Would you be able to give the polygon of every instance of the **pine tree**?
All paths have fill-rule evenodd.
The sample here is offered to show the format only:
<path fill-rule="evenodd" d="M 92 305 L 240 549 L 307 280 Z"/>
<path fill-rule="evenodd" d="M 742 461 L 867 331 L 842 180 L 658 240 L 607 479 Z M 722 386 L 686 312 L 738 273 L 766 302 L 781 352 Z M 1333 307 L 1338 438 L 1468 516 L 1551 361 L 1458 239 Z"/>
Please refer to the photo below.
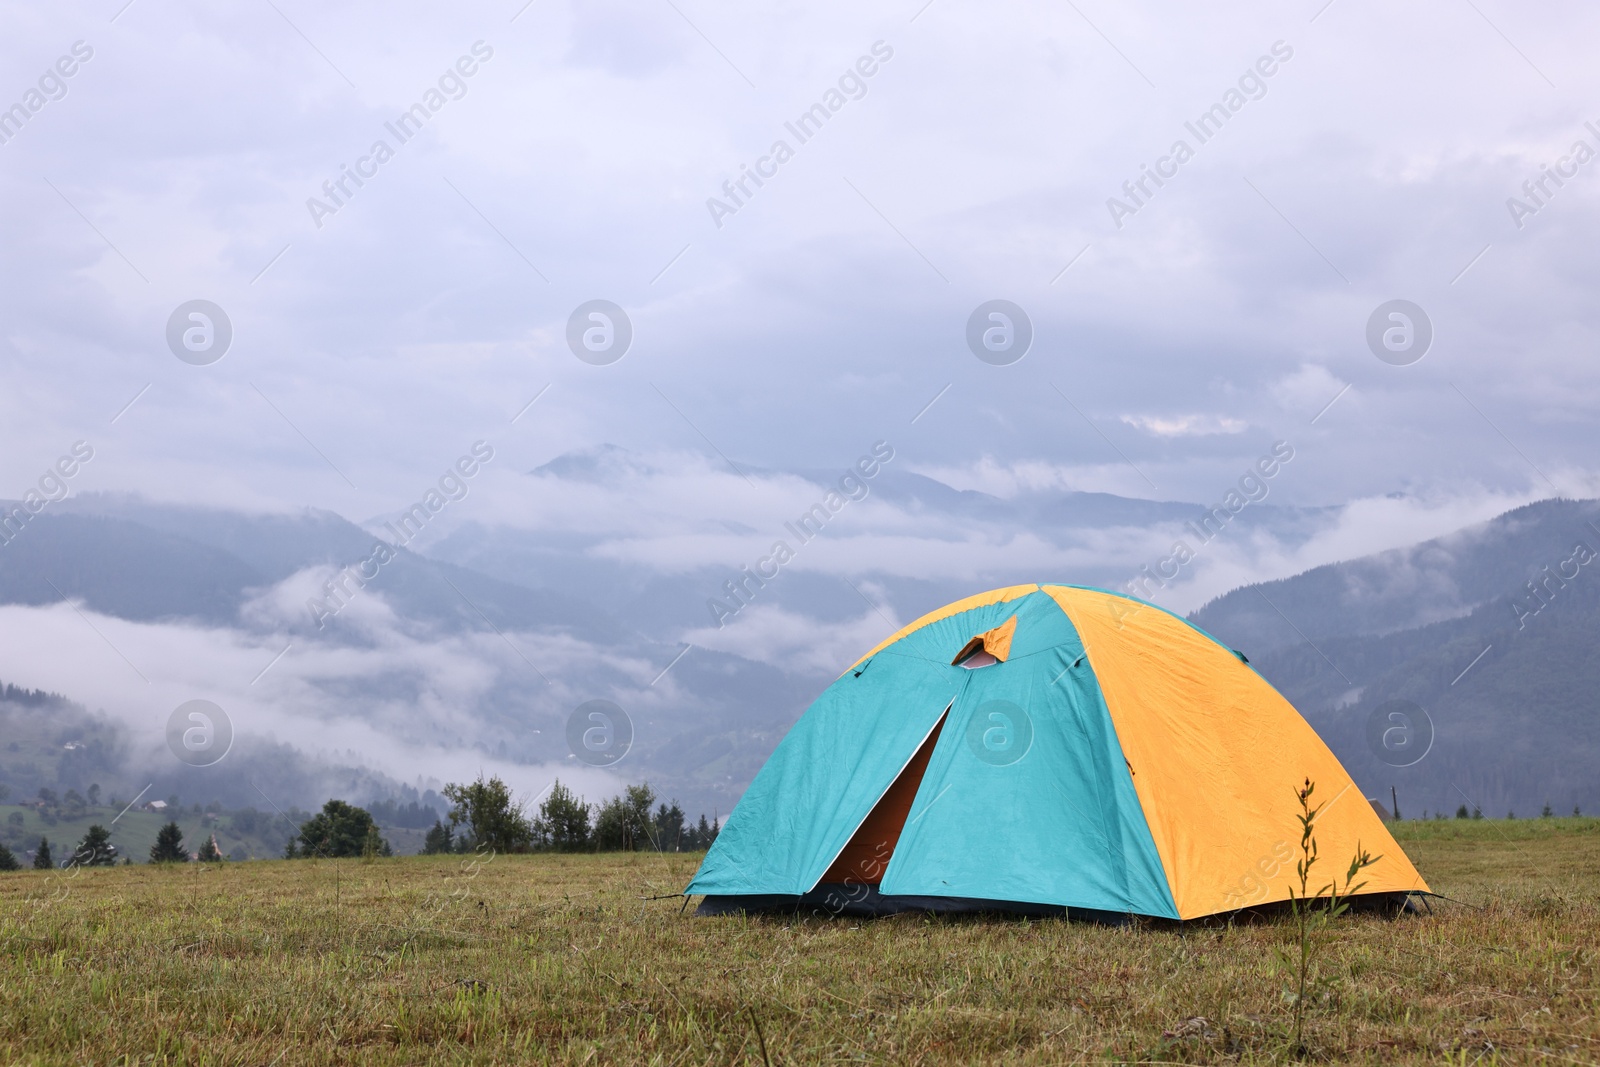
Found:
<path fill-rule="evenodd" d="M 0 844 L 0 872 L 7 872 L 21 870 L 21 865 L 13 854 L 4 844 Z"/>
<path fill-rule="evenodd" d="M 652 830 L 653 844 L 657 851 L 680 851 L 684 844 L 685 816 L 677 801 L 673 800 L 670 807 L 664 803 L 660 805 L 656 813 Z"/>
<path fill-rule="evenodd" d="M 452 834 L 450 829 L 443 825 L 442 821 L 436 819 L 433 827 L 428 832 L 425 838 L 422 854 L 427 855 L 445 854 L 451 852 L 454 843 Z"/>
<path fill-rule="evenodd" d="M 213 834 L 203 843 L 196 857 L 199 862 L 223 862 L 223 857 Z"/>
<path fill-rule="evenodd" d="M 190 857 L 183 844 L 181 828 L 174 822 L 170 822 L 160 829 L 155 843 L 150 852 L 150 863 L 184 863 L 189 861 Z"/>
<path fill-rule="evenodd" d="M 48 840 L 42 836 L 34 858 L 33 866 L 35 870 L 52 870 L 54 866 Z"/>
<path fill-rule="evenodd" d="M 116 861 L 116 847 L 110 843 L 110 831 L 98 824 L 94 824 L 89 827 L 74 853 L 72 861 L 73 866 L 114 866 Z"/>

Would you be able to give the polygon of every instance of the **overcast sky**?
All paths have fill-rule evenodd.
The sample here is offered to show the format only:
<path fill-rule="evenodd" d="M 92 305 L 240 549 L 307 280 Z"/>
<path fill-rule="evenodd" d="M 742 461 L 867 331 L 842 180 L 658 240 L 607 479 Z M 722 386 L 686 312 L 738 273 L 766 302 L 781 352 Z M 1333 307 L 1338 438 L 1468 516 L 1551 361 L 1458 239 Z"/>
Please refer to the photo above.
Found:
<path fill-rule="evenodd" d="M 565 538 L 595 558 L 671 572 L 745 564 L 818 493 L 782 471 L 836 472 L 888 441 L 894 468 L 1001 495 L 1076 489 L 1210 504 L 1280 441 L 1295 451 L 1270 484 L 1274 504 L 1345 505 L 1307 541 L 1237 537 L 1213 550 L 1162 603 L 1184 611 L 1238 584 L 1436 535 L 1542 496 L 1600 494 L 1594 451 L 1600 364 L 1595 360 L 1600 78 L 1591 54 L 1600 16 L 1590 5 L 1473 0 L 978 5 L 950 0 L 770 7 L 673 0 L 356 5 L 275 0 L 197 6 L 154 0 L 5 4 L 0 68 L 0 498 L 20 498 L 81 441 L 69 489 L 268 511 L 320 506 L 365 523 L 413 503 L 480 440 L 495 454 L 424 544 L 469 521 Z M 405 777 L 485 767 L 469 725 L 457 750 L 422 750 L 399 739 L 522 670 L 495 639 L 416 639 L 371 596 L 372 650 L 296 649 L 261 686 L 248 682 L 289 640 L 266 609 L 323 576 L 309 571 L 252 601 L 258 632 L 96 618 L 113 659 L 69 606 L 6 608 L 7 680 L 55 689 L 123 714 L 153 751 L 175 703 L 201 694 L 232 708 L 242 730 L 302 738 L 309 715 L 325 747 L 358 749 Z M 990 562 L 1054 581 L 1157 559 L 1172 531 L 1109 532 L 1065 540 L 952 522 L 938 530 L 880 497 L 859 505 L 798 568 L 984 584 Z M 724 630 L 685 630 L 677 640 L 827 673 L 921 610 L 869 585 L 866 607 L 839 583 L 850 617 L 824 624 L 786 603 L 760 604 Z M 653 659 L 612 663 L 635 687 L 597 693 L 590 669 L 615 650 L 558 647 L 540 652 L 573 689 L 547 697 L 551 715 L 598 694 L 643 711 L 676 698 Z M 522 476 L 559 455 L 613 444 L 633 454 L 609 481 Z M 412 705 L 342 700 L 400 662 L 428 676 Z M 514 777 L 532 795 L 547 782 L 543 770 Z"/>
<path fill-rule="evenodd" d="M 601 442 L 779 467 L 833 468 L 886 438 L 907 468 L 1004 493 L 1021 476 L 1136 496 L 1206 501 L 1280 438 L 1297 448 L 1294 470 L 1274 487 L 1284 502 L 1339 503 L 1401 491 L 1427 497 L 1593 493 L 1595 163 L 1571 157 L 1600 106 L 1591 56 L 1597 13 L 1578 3 L 1529 10 L 1497 0 L 1442 0 L 1397 8 L 1368 0 L 1182 5 L 907 3 L 776 8 L 673 1 L 356 5 L 270 0 L 202 9 L 150 0 L 6 6 L 0 105 L 16 102 L 1 150 L 0 494 L 18 497 L 79 438 L 96 452 L 72 486 L 271 509 L 313 504 L 363 519 L 414 498 L 477 438 L 492 441 L 510 471 Z M 1021 306 L 1035 336 L 1021 361 L 996 367 L 968 350 L 967 318 L 991 298 Z M 200 298 L 223 308 L 234 336 L 219 362 L 191 366 L 169 350 L 166 324 L 180 304 Z M 568 317 L 595 298 L 623 307 L 634 337 L 619 362 L 592 366 L 568 349 Z M 1368 317 L 1395 298 L 1420 306 L 1435 336 L 1420 361 L 1394 366 L 1368 348 Z M 1575 174 L 1532 200 L 1521 189 L 1547 165 Z M 427 124 L 404 143 L 387 127 L 418 102 Z M 832 102 L 826 122 L 803 142 L 785 124 Z M 1187 125 L 1220 102 L 1227 121 L 1203 143 Z M 734 201 L 722 186 L 758 166 L 772 174 Z M 1177 173 L 1137 192 L 1145 167 Z M 370 174 L 330 197 L 346 167 Z M 1193 158 L 1163 163 L 1181 139 Z"/>

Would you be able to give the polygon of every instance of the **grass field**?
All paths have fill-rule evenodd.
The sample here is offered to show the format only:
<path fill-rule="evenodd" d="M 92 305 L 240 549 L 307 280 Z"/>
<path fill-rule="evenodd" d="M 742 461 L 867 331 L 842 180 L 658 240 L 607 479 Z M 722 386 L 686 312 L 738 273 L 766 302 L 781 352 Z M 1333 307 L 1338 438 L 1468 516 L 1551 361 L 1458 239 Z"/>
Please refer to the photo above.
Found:
<path fill-rule="evenodd" d="M 602 855 L 277 862 L 0 875 L 0 1062 L 117 1064 L 758 1063 L 778 1063 L 1282 1062 L 1288 1006 L 1273 950 L 1289 943 L 1288 923 L 1119 929 L 1056 921 L 898 917 L 890 920 L 696 919 L 675 900 L 641 899 L 682 889 L 698 855 Z M 1594 1063 L 1600 1055 L 1596 966 L 1600 926 L 1600 819 L 1395 823 L 1396 834 L 1437 891 L 1478 907 L 1436 902 L 1432 917 L 1349 917 L 1334 926 L 1323 961 L 1329 985 L 1313 1008 L 1308 1039 L 1318 1060 L 1334 1062 Z"/>

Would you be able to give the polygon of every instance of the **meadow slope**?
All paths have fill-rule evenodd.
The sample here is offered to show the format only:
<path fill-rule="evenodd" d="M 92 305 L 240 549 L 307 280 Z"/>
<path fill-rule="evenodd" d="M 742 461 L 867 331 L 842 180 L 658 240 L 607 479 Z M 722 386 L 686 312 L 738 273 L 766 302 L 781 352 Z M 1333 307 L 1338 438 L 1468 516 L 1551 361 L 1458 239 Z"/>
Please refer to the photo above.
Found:
<path fill-rule="evenodd" d="M 1114 929 L 1059 921 L 902 918 L 881 921 L 696 919 L 673 898 L 696 866 L 698 855 L 614 854 L 251 863 L 0 875 L 0 1061 L 12 1063 L 180 1064 L 825 1063 L 1283 1062 L 1287 1005 L 1274 951 L 1291 938 L 1285 921 Z M 1594 1063 L 1600 1056 L 1595 947 L 1600 941 L 1600 819 L 1396 823 L 1397 835 L 1437 891 L 1472 905 L 1436 902 L 1431 917 L 1349 917 L 1332 930 L 1323 965 L 1329 983 L 1313 1010 L 1309 1038 L 1320 1061 Z"/>

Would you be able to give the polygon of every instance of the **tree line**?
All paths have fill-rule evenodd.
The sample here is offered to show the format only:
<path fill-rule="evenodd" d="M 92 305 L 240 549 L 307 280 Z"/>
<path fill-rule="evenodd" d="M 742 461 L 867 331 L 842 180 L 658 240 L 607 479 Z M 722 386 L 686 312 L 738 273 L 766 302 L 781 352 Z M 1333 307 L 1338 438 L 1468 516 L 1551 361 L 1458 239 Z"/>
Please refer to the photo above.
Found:
<path fill-rule="evenodd" d="M 526 802 L 517 800 L 502 779 L 481 777 L 475 781 L 445 785 L 441 795 L 453 805 L 445 819 L 436 818 L 424 841 L 423 854 L 467 853 L 491 849 L 498 853 L 608 851 L 696 851 L 709 848 L 720 831 L 720 821 L 702 816 L 692 825 L 676 800 L 661 803 L 649 783 L 627 786 L 623 793 L 597 805 L 588 803 L 556 780 L 531 816 Z M 331 799 L 314 815 L 300 824 L 284 850 L 284 858 L 379 858 L 394 855 L 371 812 L 340 799 Z M 174 821 L 162 826 L 149 856 L 150 863 L 222 862 L 223 856 L 212 833 L 194 852 L 184 841 L 182 828 Z M 106 827 L 94 824 L 61 865 L 65 867 L 129 864 L 133 858 L 120 854 Z M 31 865 L 36 869 L 52 869 L 56 864 L 49 839 L 41 837 Z M 0 871 L 19 870 L 23 864 L 0 842 Z"/>
<path fill-rule="evenodd" d="M 423 855 L 488 851 L 500 853 L 606 851 L 695 851 L 709 848 L 721 829 L 718 821 L 701 815 L 697 824 L 690 824 L 676 800 L 660 803 L 649 783 L 627 786 L 623 793 L 600 804 L 590 804 L 556 779 L 533 814 L 500 777 L 480 778 L 473 782 L 447 784 L 440 793 L 452 805 L 445 819 L 437 818 L 425 837 Z M 285 858 L 371 858 L 392 856 L 392 850 L 369 811 L 332 799 L 288 842 Z"/>
<path fill-rule="evenodd" d="M 497 777 L 480 778 L 473 783 L 449 783 L 441 793 L 452 805 L 447 820 L 436 820 L 425 841 L 423 854 L 462 853 L 488 849 L 498 852 L 558 851 L 695 851 L 709 848 L 720 831 L 719 820 L 708 821 L 702 812 L 697 824 L 690 824 L 676 800 L 660 803 L 649 783 L 627 786 L 623 793 L 600 804 L 589 804 L 556 779 L 531 817 L 524 802 L 516 801 L 507 785 Z"/>
<path fill-rule="evenodd" d="M 120 854 L 116 846 L 110 842 L 110 831 L 104 826 L 94 824 L 89 827 L 84 836 L 61 866 L 65 868 L 90 866 L 101 867 L 117 865 Z M 37 870 L 52 870 L 55 865 L 50 843 L 46 837 L 41 837 L 37 848 L 33 854 L 32 867 Z M 22 865 L 7 847 L 0 843 L 0 871 L 13 871 L 22 869 Z M 131 863 L 131 858 L 120 856 L 123 864 Z"/>

